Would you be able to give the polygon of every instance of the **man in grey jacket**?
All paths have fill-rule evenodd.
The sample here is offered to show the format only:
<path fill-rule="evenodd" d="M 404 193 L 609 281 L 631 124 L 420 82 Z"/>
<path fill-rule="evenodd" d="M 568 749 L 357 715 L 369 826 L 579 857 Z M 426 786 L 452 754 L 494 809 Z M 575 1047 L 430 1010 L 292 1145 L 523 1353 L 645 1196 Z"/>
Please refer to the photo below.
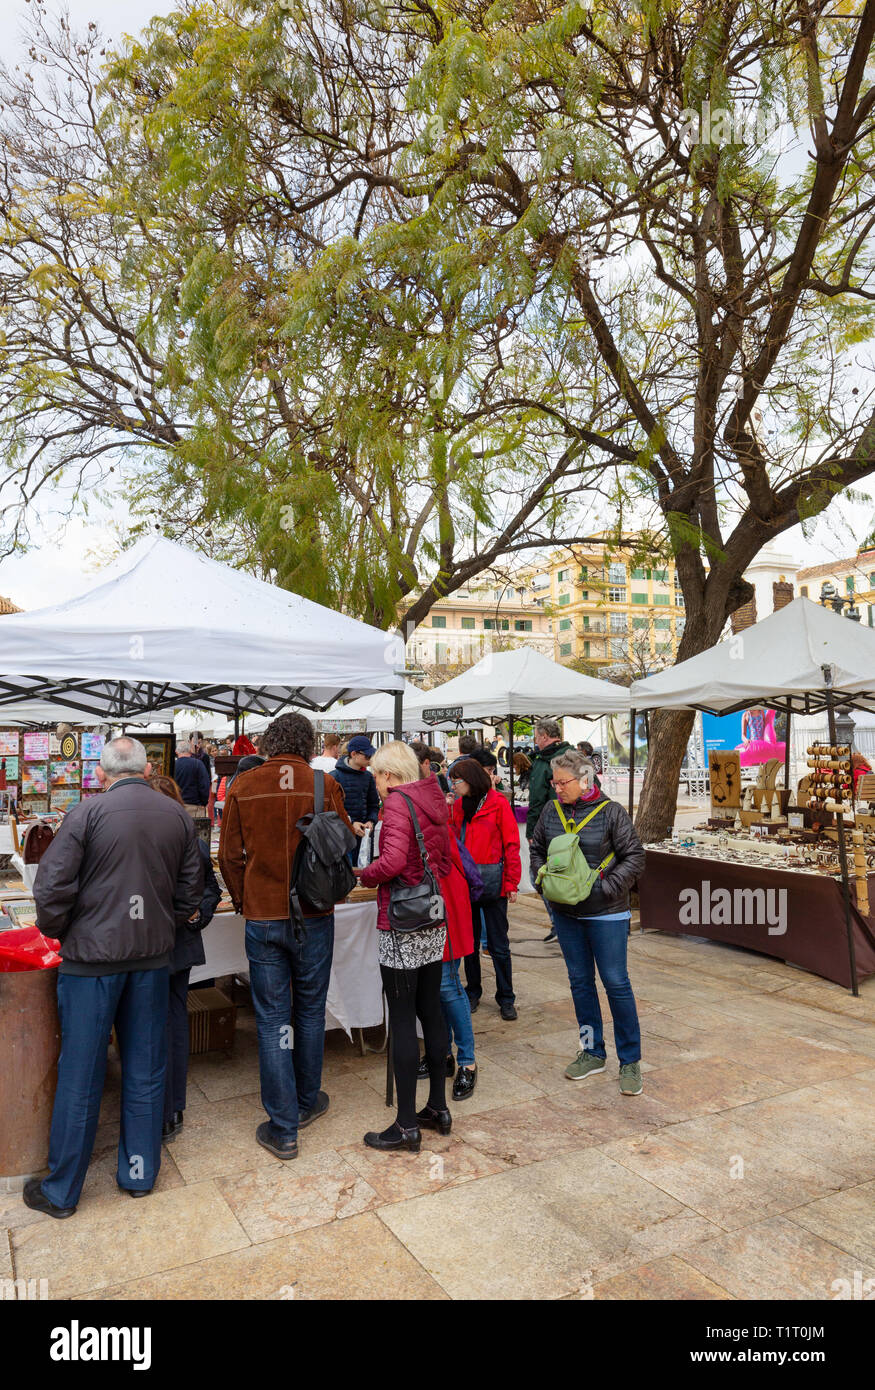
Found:
<path fill-rule="evenodd" d="M 169 965 L 177 926 L 198 913 L 203 889 L 203 870 L 193 821 L 176 801 L 155 792 L 145 780 L 151 770 L 143 744 L 125 736 L 105 744 L 97 775 L 104 794 L 81 802 L 67 814 L 40 863 L 34 886 L 39 930 L 61 941 L 62 962 L 58 974 L 58 1002 L 62 1041 L 50 1140 L 48 1178 L 27 1183 L 23 1195 L 26 1205 L 60 1219 L 75 1213 L 93 1148 L 105 1076 L 108 1038 L 115 1024 L 122 1065 L 122 1099 L 117 1184 L 136 1198 L 152 1191 L 160 1166 L 166 1053 Z"/>

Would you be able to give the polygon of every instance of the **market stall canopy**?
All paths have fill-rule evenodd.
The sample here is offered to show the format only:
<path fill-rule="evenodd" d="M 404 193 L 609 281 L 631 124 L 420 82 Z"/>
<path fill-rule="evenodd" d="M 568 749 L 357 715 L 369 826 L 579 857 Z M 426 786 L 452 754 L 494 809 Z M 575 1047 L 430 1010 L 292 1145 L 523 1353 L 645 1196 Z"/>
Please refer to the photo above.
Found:
<path fill-rule="evenodd" d="M 875 630 L 851 621 L 802 597 L 731 638 L 656 675 L 634 682 L 631 693 L 632 706 L 640 710 L 684 707 L 724 714 L 756 704 L 803 714 L 814 714 L 826 708 L 827 679 L 823 667 L 830 668 L 833 702 L 863 709 L 875 709 Z"/>
<path fill-rule="evenodd" d="M 601 680 L 594 679 L 555 662 L 533 648 L 522 646 L 510 651 L 489 653 L 465 673 L 428 692 L 420 692 L 405 703 L 405 713 L 433 727 L 453 728 L 462 723 L 505 719 L 508 715 L 550 717 L 628 713 L 630 706 L 629 689 Z"/>
<path fill-rule="evenodd" d="M 240 709 L 269 713 L 290 703 L 321 709 L 343 696 L 403 688 L 404 639 L 364 624 L 162 538 L 147 538 L 134 545 L 99 575 L 95 583 L 77 596 L 42 610 L 6 615 L 0 624 L 0 721 L 5 706 L 36 699 L 96 718 L 119 718 L 189 706 L 217 710 L 231 716 Z"/>
<path fill-rule="evenodd" d="M 342 705 L 337 704 L 313 718 L 314 725 L 319 731 L 336 730 L 340 732 L 394 732 L 395 726 L 394 711 L 395 700 L 392 694 L 374 693 Z M 403 732 L 415 732 L 424 728 L 421 714 L 410 714 L 410 702 L 414 697 L 418 699 L 422 693 L 417 686 L 405 682 L 402 727 Z"/>

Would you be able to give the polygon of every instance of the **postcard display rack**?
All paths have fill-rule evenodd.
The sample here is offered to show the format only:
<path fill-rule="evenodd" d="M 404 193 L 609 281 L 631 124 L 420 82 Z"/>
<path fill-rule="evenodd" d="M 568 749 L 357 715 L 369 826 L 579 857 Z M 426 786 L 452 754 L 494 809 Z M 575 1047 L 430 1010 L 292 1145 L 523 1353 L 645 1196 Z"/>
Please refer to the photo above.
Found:
<path fill-rule="evenodd" d="M 42 815 L 54 812 L 65 812 L 85 798 L 98 793 L 97 768 L 105 740 L 104 734 L 71 731 L 59 735 L 44 731 L 0 730 L 0 774 L 5 774 L 5 787 L 17 805 L 21 815 Z"/>

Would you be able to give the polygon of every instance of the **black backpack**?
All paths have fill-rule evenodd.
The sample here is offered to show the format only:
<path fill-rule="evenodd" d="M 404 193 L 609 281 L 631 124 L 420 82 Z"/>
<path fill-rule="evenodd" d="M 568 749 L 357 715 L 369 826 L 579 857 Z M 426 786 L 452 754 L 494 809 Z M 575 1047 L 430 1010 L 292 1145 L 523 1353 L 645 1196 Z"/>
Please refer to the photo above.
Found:
<path fill-rule="evenodd" d="M 319 914 L 330 914 L 336 904 L 348 895 L 355 884 L 355 878 L 347 854 L 356 848 L 357 839 L 337 812 L 324 810 L 324 772 L 317 769 L 314 773 L 314 811 L 301 818 L 296 824 L 301 836 L 292 868 L 289 899 L 291 920 L 303 926 L 302 902 Z"/>

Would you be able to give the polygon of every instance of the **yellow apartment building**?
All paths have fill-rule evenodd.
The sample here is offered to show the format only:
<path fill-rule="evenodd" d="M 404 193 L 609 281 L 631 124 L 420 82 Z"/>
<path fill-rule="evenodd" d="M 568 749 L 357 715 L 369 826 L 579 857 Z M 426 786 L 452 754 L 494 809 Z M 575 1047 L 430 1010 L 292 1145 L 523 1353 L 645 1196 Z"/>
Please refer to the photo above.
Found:
<path fill-rule="evenodd" d="M 486 576 L 478 583 L 458 590 L 434 605 L 425 619 L 408 637 L 406 644 L 407 666 L 453 666 L 461 663 L 472 664 L 494 648 L 506 649 L 513 646 L 530 645 L 552 657 L 554 653 L 554 639 L 549 612 L 550 581 L 548 572 L 534 574 L 529 570 L 509 576 Z"/>
<path fill-rule="evenodd" d="M 852 600 L 855 607 L 860 610 L 860 622 L 875 628 L 875 549 L 868 548 L 859 550 L 856 555 L 801 569 L 796 576 L 799 594 L 819 603 L 823 584 L 830 582 L 842 597 Z"/>
<path fill-rule="evenodd" d="M 618 666 L 638 672 L 650 667 L 658 660 L 666 665 L 674 659 L 685 622 L 683 595 L 676 581 L 674 561 L 647 564 L 633 563 L 633 550 L 620 552 L 597 542 L 556 552 L 550 558 L 550 609 L 553 616 L 556 660 L 564 662 L 580 658 L 598 667 Z"/>

